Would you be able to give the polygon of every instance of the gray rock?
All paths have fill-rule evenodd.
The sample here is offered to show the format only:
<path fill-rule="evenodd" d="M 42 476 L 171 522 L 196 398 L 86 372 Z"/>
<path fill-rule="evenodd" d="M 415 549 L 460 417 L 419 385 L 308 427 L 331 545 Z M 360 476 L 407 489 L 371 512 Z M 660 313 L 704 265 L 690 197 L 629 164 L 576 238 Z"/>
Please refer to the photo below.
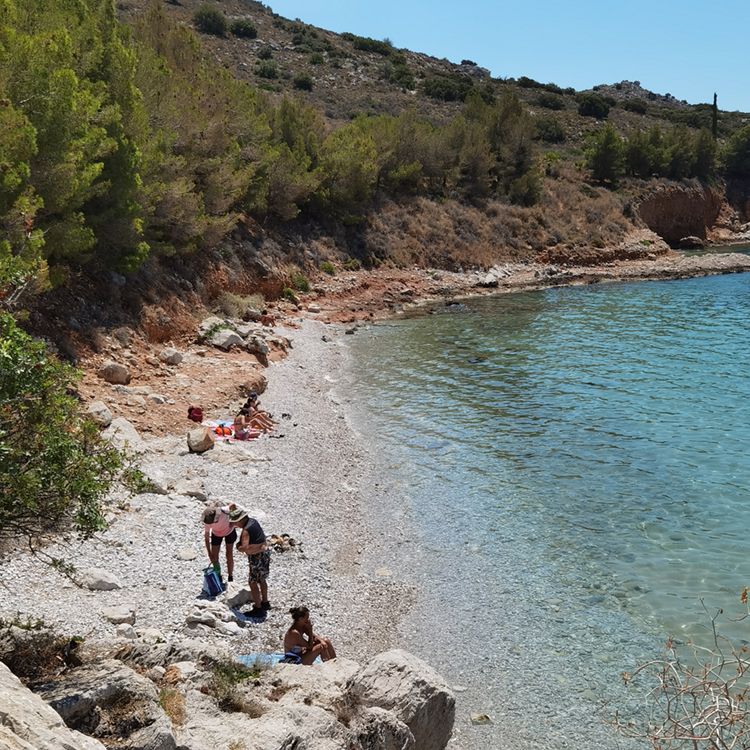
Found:
<path fill-rule="evenodd" d="M 0 661 L 0 747 L 10 750 L 106 750 L 104 745 L 98 741 L 66 727 L 59 714 L 39 697 L 26 688 L 10 671 L 4 664 Z"/>
<path fill-rule="evenodd" d="M 103 401 L 95 401 L 88 406 L 87 410 L 92 419 L 103 428 L 107 427 L 111 424 L 113 417 L 112 413 Z"/>
<path fill-rule="evenodd" d="M 321 312 L 321 306 L 318 304 L 313 302 L 313 303 L 308 304 L 307 308 L 308 312 L 316 314 Z"/>
<path fill-rule="evenodd" d="M 408 726 L 390 712 L 376 707 L 359 710 L 350 726 L 356 748 L 363 750 L 410 750 L 415 747 L 415 739 Z"/>
<path fill-rule="evenodd" d="M 452 733 L 455 714 L 455 698 L 445 682 L 432 668 L 416 657 L 402 650 L 393 650 L 376 656 L 349 681 L 348 691 L 356 704 L 367 707 L 379 707 L 390 711 L 408 726 L 413 735 L 417 747 L 423 750 L 441 750 L 446 747 Z"/>
<path fill-rule="evenodd" d="M 123 417 L 119 417 L 112 420 L 111 424 L 101 435 L 116 447 L 122 449 L 126 448 L 137 452 L 141 452 L 145 450 L 144 442 L 133 425 L 128 420 Z"/>
<path fill-rule="evenodd" d="M 173 489 L 175 493 L 192 497 L 201 501 L 205 501 L 208 499 L 205 491 L 203 482 L 199 479 L 182 479 L 174 484 Z"/>
<path fill-rule="evenodd" d="M 186 623 L 189 625 L 205 625 L 209 627 L 216 627 L 218 620 L 216 616 L 210 612 L 205 610 L 203 611 L 196 611 L 189 614 L 186 618 Z"/>
<path fill-rule="evenodd" d="M 250 323 L 239 323 L 234 326 L 237 333 L 243 338 L 245 338 L 254 333 L 260 330 L 260 326 Z"/>
<path fill-rule="evenodd" d="M 695 236 L 688 236 L 680 239 L 678 244 L 681 249 L 703 249 L 706 245 L 705 241 L 699 237 Z"/>
<path fill-rule="evenodd" d="M 168 400 L 166 396 L 160 394 L 152 393 L 147 396 L 149 401 L 155 404 L 160 405 L 167 403 Z"/>
<path fill-rule="evenodd" d="M 130 624 L 122 623 L 117 626 L 116 631 L 117 637 L 127 640 L 134 640 L 137 638 L 137 634 L 134 628 Z"/>
<path fill-rule="evenodd" d="M 197 453 L 203 453 L 213 448 L 215 441 L 211 431 L 207 428 L 196 428 L 189 431 L 187 437 L 187 442 L 190 452 Z"/>
<path fill-rule="evenodd" d="M 79 581 L 81 585 L 91 590 L 98 591 L 105 591 L 122 589 L 122 585 L 117 577 L 105 569 L 99 568 L 90 568 L 81 571 Z"/>
<path fill-rule="evenodd" d="M 159 359 L 166 364 L 173 366 L 179 365 L 183 359 L 183 354 L 176 349 L 171 347 L 167 347 L 160 352 Z"/>
<path fill-rule="evenodd" d="M 224 319 L 214 316 L 210 316 L 201 322 L 198 328 L 198 335 L 200 339 L 204 338 L 211 332 L 223 327 L 228 327 L 227 323 Z"/>
<path fill-rule="evenodd" d="M 112 361 L 107 361 L 100 368 L 98 372 L 99 377 L 110 383 L 127 385 L 131 379 L 131 374 L 128 367 L 122 364 Z"/>
<path fill-rule="evenodd" d="M 228 351 L 237 346 L 241 346 L 243 343 L 243 339 L 234 331 L 228 328 L 222 328 L 213 333 L 208 339 L 210 344 L 224 351 Z"/>
<path fill-rule="evenodd" d="M 134 604 L 124 604 L 102 610 L 102 615 L 105 619 L 114 624 L 124 624 L 133 625 L 136 620 L 136 609 Z"/>
<path fill-rule="evenodd" d="M 491 271 L 490 271 L 478 282 L 477 286 L 488 288 L 497 287 L 499 283 L 498 277 Z"/>
<path fill-rule="evenodd" d="M 170 722 L 158 702 L 158 691 L 152 682 L 117 660 L 106 660 L 69 671 L 45 688 L 42 696 L 60 715 L 68 726 L 81 730 L 96 731 L 99 735 L 116 741 L 117 747 L 126 750 L 175 750 L 176 745 Z M 121 710 L 125 704 L 128 710 Z"/>
<path fill-rule="evenodd" d="M 176 554 L 177 559 L 184 561 L 191 561 L 197 559 L 198 553 L 192 548 L 184 548 L 179 550 Z"/>

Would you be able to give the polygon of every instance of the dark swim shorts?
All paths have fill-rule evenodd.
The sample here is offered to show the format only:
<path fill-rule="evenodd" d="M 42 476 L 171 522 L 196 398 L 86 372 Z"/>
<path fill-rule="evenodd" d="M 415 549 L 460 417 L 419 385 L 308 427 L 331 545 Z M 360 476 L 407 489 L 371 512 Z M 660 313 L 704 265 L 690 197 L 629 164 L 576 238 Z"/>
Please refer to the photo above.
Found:
<path fill-rule="evenodd" d="M 263 552 L 249 556 L 249 563 L 250 567 L 249 576 L 249 581 L 255 583 L 259 583 L 266 580 L 269 574 L 271 554 L 271 550 L 264 550 Z"/>
<path fill-rule="evenodd" d="M 234 544 L 237 540 L 237 534 L 236 529 L 232 529 L 230 533 L 224 537 L 218 537 L 211 533 L 211 546 L 220 546 L 223 540 L 228 544 Z"/>

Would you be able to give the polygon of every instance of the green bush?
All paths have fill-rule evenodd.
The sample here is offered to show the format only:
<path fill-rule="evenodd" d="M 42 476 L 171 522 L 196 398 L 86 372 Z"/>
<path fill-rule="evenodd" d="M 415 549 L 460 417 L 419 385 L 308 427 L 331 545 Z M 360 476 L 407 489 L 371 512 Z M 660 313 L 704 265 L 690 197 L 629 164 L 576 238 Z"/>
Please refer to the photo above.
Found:
<path fill-rule="evenodd" d="M 550 143 L 559 143 L 565 141 L 565 133 L 562 125 L 556 117 L 552 116 L 546 117 L 538 117 L 535 121 L 537 131 L 537 135 L 540 140 Z"/>
<path fill-rule="evenodd" d="M 232 34 L 238 37 L 243 38 L 253 39 L 257 37 L 257 29 L 251 22 L 245 19 L 240 19 L 233 22 L 230 27 L 230 30 Z"/>
<path fill-rule="evenodd" d="M 599 182 L 608 182 L 614 184 L 624 172 L 625 166 L 625 144 L 609 122 L 594 138 L 587 154 L 587 164 L 592 173 L 592 177 Z"/>
<path fill-rule="evenodd" d="M 282 297 L 295 304 L 298 304 L 299 300 L 293 289 L 290 287 L 285 287 L 282 291 Z"/>
<path fill-rule="evenodd" d="M 746 177 L 750 176 L 750 125 L 742 128 L 733 134 L 728 141 L 723 154 L 723 161 L 727 174 L 736 177 Z"/>
<path fill-rule="evenodd" d="M 206 5 L 199 8 L 193 15 L 193 21 L 197 29 L 204 33 L 222 37 L 226 35 L 228 28 L 227 19 L 221 11 Z"/>
<path fill-rule="evenodd" d="M 125 464 L 121 454 L 101 438 L 97 425 L 82 416 L 77 399 L 73 395 L 78 373 L 48 354 L 44 344 L 19 329 L 10 315 L 0 312 L 0 546 L 9 541 L 17 547 L 21 540 L 74 531 L 85 537 L 105 528 L 103 501 L 112 486 L 122 474 Z"/>
<path fill-rule="evenodd" d="M 594 93 L 589 93 L 581 96 L 578 108 L 578 113 L 583 116 L 592 117 L 601 120 L 608 118 L 610 106 L 602 96 Z"/>
<path fill-rule="evenodd" d="M 325 59 L 322 53 L 316 52 L 311 55 L 310 60 L 311 65 L 320 65 L 325 63 Z"/>
<path fill-rule="evenodd" d="M 553 110 L 563 110 L 565 107 L 565 101 L 562 96 L 548 92 L 541 92 L 536 101 L 538 105 Z"/>
<path fill-rule="evenodd" d="M 387 81 L 409 90 L 413 89 L 415 84 L 414 76 L 408 66 L 405 56 L 401 53 L 396 53 L 385 64 L 383 70 L 383 78 Z"/>
<path fill-rule="evenodd" d="M 302 272 L 295 272 L 290 275 L 290 283 L 294 290 L 305 293 L 310 291 L 310 284 L 308 279 Z"/>
<path fill-rule="evenodd" d="M 468 76 L 456 75 L 433 75 L 425 78 L 423 82 L 423 89 L 425 94 L 432 98 L 444 101 L 463 101 L 473 86 L 473 82 Z"/>
<path fill-rule="evenodd" d="M 343 269 L 349 271 L 356 271 L 361 269 L 361 265 L 360 261 L 355 258 L 348 258 L 342 265 Z"/>
<path fill-rule="evenodd" d="M 367 37 L 363 37 L 348 33 L 344 33 L 341 37 L 351 42 L 354 48 L 362 51 L 371 52 L 385 56 L 389 56 L 393 51 L 393 44 L 388 40 L 378 40 Z"/>
<path fill-rule="evenodd" d="M 257 66 L 255 71 L 258 76 L 265 79 L 274 80 L 279 77 L 279 72 L 276 63 L 272 61 L 262 61 Z"/>
<path fill-rule="evenodd" d="M 273 52 L 271 46 L 264 46 L 258 51 L 257 56 L 260 60 L 270 60 L 273 56 Z"/>
<path fill-rule="evenodd" d="M 645 115 L 648 109 L 648 105 L 646 101 L 640 98 L 635 98 L 623 101 L 621 107 L 627 111 Z"/>
<path fill-rule="evenodd" d="M 293 80 L 293 84 L 296 89 L 308 91 L 312 91 L 313 87 L 313 81 L 312 77 L 307 73 L 304 72 L 296 74 Z"/>
<path fill-rule="evenodd" d="M 320 270 L 327 274 L 327 275 L 334 276 L 336 275 L 336 269 L 333 263 L 329 261 L 325 261 L 320 264 Z"/>

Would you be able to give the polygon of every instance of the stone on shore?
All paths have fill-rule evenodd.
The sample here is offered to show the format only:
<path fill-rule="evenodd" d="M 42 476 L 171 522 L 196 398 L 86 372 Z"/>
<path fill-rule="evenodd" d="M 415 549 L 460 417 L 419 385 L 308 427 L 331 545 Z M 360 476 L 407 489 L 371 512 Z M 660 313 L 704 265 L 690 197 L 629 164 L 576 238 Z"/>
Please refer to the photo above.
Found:
<path fill-rule="evenodd" d="M 234 330 L 227 328 L 222 328 L 212 334 L 208 340 L 210 344 L 224 351 L 228 351 L 237 346 L 241 346 L 243 344 L 243 340 Z"/>
<path fill-rule="evenodd" d="M 699 237 L 695 236 L 688 236 L 680 239 L 678 245 L 682 249 L 703 249 L 706 245 L 705 241 Z"/>
<path fill-rule="evenodd" d="M 213 448 L 215 441 L 211 431 L 207 428 L 196 428 L 189 431 L 187 435 L 187 442 L 190 452 L 195 453 L 203 453 Z"/>
<path fill-rule="evenodd" d="M 102 612 L 102 616 L 108 621 L 113 624 L 119 625 L 124 623 L 130 625 L 134 625 L 136 618 L 136 609 L 134 604 L 123 604 L 117 606 L 105 608 Z"/>
<path fill-rule="evenodd" d="M 267 378 L 258 370 L 250 370 L 247 374 L 243 383 L 239 386 L 239 390 L 244 397 L 246 397 L 252 392 L 259 394 L 263 393 L 266 389 L 267 385 Z"/>
<path fill-rule="evenodd" d="M 115 384 L 127 385 L 131 379 L 131 374 L 128 367 L 122 364 L 110 360 L 104 363 L 100 368 L 98 372 L 99 377 L 110 383 Z"/>
<path fill-rule="evenodd" d="M 430 666 L 408 652 L 398 649 L 377 655 L 359 672 L 350 681 L 349 691 L 359 705 L 379 707 L 392 712 L 408 726 L 414 737 L 416 747 L 422 750 L 441 750 L 447 745 L 452 733 L 455 714 L 455 698 L 445 682 Z"/>
<path fill-rule="evenodd" d="M 60 715 L 39 697 L 26 688 L 4 664 L 0 661 L 0 747 L 10 750 L 107 750 L 99 741 L 79 733 L 66 727 Z"/>
<path fill-rule="evenodd" d="M 129 449 L 139 453 L 145 449 L 143 441 L 136 429 L 128 420 L 123 417 L 119 417 L 112 420 L 111 424 L 101 435 L 119 449 Z"/>
<path fill-rule="evenodd" d="M 172 366 L 177 366 L 183 361 L 183 354 L 175 348 L 167 347 L 160 352 L 159 359 L 166 364 Z"/>
<path fill-rule="evenodd" d="M 93 421 L 103 428 L 107 428 L 111 423 L 113 419 L 112 413 L 105 403 L 101 401 L 95 401 L 90 404 L 87 409 L 88 413 Z"/>
<path fill-rule="evenodd" d="M 86 588 L 96 591 L 105 591 L 121 589 L 122 585 L 118 578 L 113 574 L 102 568 L 91 568 L 81 571 L 79 583 Z"/>

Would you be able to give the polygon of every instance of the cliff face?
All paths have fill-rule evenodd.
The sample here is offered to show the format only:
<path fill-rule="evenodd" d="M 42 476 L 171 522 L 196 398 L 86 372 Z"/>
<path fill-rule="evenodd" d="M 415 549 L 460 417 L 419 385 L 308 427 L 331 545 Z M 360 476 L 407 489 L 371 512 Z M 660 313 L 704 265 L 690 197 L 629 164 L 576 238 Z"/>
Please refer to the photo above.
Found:
<path fill-rule="evenodd" d="M 716 222 L 722 209 L 725 199 L 723 191 L 702 185 L 698 181 L 684 184 L 659 184 L 640 200 L 636 210 L 639 216 L 648 227 L 672 246 L 677 246 L 682 238 L 692 236 L 705 239 Z"/>

